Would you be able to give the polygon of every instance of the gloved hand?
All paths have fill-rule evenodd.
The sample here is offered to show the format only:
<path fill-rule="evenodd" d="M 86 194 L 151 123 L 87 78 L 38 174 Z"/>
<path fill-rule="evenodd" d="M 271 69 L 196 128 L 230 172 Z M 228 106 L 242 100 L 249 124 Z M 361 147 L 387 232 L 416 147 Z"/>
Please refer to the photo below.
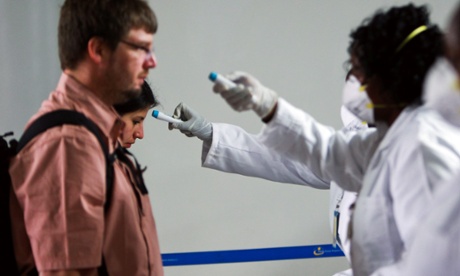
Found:
<path fill-rule="evenodd" d="M 276 104 L 278 99 L 277 93 L 264 86 L 254 77 L 246 73 L 237 71 L 224 76 L 238 85 L 236 87 L 229 89 L 217 81 L 213 87 L 213 91 L 220 94 L 235 111 L 243 111 L 253 109 L 258 115 L 262 119 L 268 115 L 272 111 Z"/>
<path fill-rule="evenodd" d="M 179 129 L 181 133 L 182 133 L 189 137 L 193 137 L 195 136 L 204 141 L 211 140 L 212 138 L 212 124 L 209 122 L 199 114 L 181 102 L 174 110 L 173 118 L 177 118 L 183 121 L 183 123 L 169 123 L 168 126 L 169 130 L 175 129 Z"/>

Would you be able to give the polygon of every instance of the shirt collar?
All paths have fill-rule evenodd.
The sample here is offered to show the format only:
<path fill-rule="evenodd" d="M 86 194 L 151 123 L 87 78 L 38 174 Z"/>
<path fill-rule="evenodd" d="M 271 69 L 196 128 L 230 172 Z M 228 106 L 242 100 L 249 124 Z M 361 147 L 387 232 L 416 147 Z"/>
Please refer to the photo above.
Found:
<path fill-rule="evenodd" d="M 86 116 L 97 124 L 105 136 L 109 137 L 113 140 L 116 141 L 124 124 L 115 110 L 112 106 L 109 106 L 96 96 L 96 94 L 74 78 L 64 73 L 62 73 L 56 90 L 62 92 L 74 103 L 76 111 L 82 112 Z"/>

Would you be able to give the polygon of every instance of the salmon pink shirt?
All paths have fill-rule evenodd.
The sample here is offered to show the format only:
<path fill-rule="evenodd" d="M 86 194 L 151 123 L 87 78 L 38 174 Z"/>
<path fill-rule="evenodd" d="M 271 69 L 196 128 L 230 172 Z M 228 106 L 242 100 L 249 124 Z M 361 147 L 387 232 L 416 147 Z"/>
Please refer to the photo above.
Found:
<path fill-rule="evenodd" d="M 106 163 L 104 155 L 97 138 L 83 126 L 65 125 L 50 129 L 33 139 L 11 162 L 10 170 L 13 186 L 11 201 L 11 209 L 15 251 L 20 270 L 24 273 L 36 266 L 39 271 L 62 270 L 72 270 L 100 267 L 103 255 L 109 275 L 163 275 L 163 270 L 156 228 L 148 195 L 144 195 L 134 183 L 126 165 L 118 160 L 114 161 L 114 185 L 110 208 L 104 212 L 106 181 Z M 105 104 L 90 91 L 70 76 L 62 74 L 56 89 L 42 105 L 37 114 L 32 117 L 28 125 L 42 114 L 58 109 L 69 109 L 81 112 L 98 125 L 109 147 L 110 152 L 114 151 L 123 124 L 113 109 Z"/>

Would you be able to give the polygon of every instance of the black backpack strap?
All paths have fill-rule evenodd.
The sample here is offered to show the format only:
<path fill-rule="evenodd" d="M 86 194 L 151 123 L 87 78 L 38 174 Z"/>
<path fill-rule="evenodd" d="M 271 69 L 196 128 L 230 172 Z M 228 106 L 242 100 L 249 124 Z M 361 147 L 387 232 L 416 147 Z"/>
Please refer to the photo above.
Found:
<path fill-rule="evenodd" d="M 85 127 L 96 136 L 104 153 L 106 161 L 106 201 L 104 207 L 107 211 L 110 206 L 113 188 L 113 180 L 114 174 L 113 163 L 115 158 L 114 155 L 110 155 L 107 144 L 106 144 L 99 128 L 95 123 L 79 112 L 71 110 L 56 110 L 43 115 L 34 121 L 26 130 L 19 141 L 16 152 L 19 152 L 29 142 L 36 136 L 44 132 L 50 128 L 66 124 L 71 125 L 80 125 Z"/>
<path fill-rule="evenodd" d="M 115 159 L 115 153 L 111 155 L 98 126 L 83 114 L 79 112 L 71 110 L 56 110 L 43 115 L 37 119 L 26 129 L 18 143 L 16 149 L 16 153 L 26 146 L 33 138 L 51 128 L 63 125 L 79 125 L 83 126 L 93 133 L 99 142 L 104 154 L 106 162 L 106 199 L 104 207 L 105 214 L 110 206 L 113 188 L 114 172 L 113 163 Z M 99 275 L 108 275 L 104 257 L 102 255 L 102 264 L 98 269 Z M 34 270 L 33 275 L 38 275 L 38 271 Z"/>
<path fill-rule="evenodd" d="M 127 150 L 126 148 L 119 147 L 115 150 L 117 157 L 117 159 L 122 162 L 126 164 L 133 175 L 135 182 L 136 185 L 139 189 L 143 195 L 149 194 L 143 178 L 143 173 L 146 169 L 142 169 L 140 165 L 134 155 Z M 128 156 L 131 156 L 135 163 L 135 167 L 132 161 L 130 160 Z"/>
<path fill-rule="evenodd" d="M 10 201 L 11 179 L 9 173 L 9 167 L 10 159 L 14 156 L 15 150 L 11 142 L 11 139 L 9 144 L 5 137 L 13 135 L 11 131 L 0 136 L 0 220 L 2 221 L 2 225 L 0 228 L 0 267 L 2 267 L 2 273 L 6 275 L 13 275 L 11 276 L 19 275 L 16 259 L 14 253 L 14 249 L 11 225 L 10 208 Z"/>

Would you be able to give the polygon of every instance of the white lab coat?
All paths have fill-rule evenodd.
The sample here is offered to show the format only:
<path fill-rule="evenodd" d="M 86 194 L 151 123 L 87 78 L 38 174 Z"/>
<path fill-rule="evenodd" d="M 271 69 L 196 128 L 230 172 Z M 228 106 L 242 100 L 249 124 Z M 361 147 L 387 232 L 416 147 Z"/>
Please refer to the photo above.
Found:
<path fill-rule="evenodd" d="M 238 126 L 213 123 L 213 137 L 212 142 L 204 142 L 202 159 L 203 161 L 203 166 L 221 171 L 236 173 L 248 176 L 258 177 L 277 182 L 297 184 L 308 186 L 320 189 L 330 189 L 330 210 L 329 214 L 331 233 L 335 231 L 333 228 L 334 214 L 334 210 L 340 212 L 340 216 L 338 228 L 338 233 L 341 243 L 338 244 L 350 262 L 350 243 L 348 239 L 348 226 L 350 219 L 350 205 L 354 203 L 357 196 L 355 192 L 348 192 L 339 187 L 336 183 L 323 181 L 313 174 L 304 163 L 294 162 L 285 158 L 276 152 L 265 146 L 261 141 L 262 136 L 249 134 Z M 347 131 L 355 131 L 366 127 L 348 111 L 342 108 L 341 112 L 343 122 Z M 347 270 L 334 275 L 352 275 L 351 270 Z"/>
<path fill-rule="evenodd" d="M 436 112 L 423 107 L 418 108 L 408 107 L 403 111 L 375 150 L 382 132 L 370 133 L 349 138 L 341 133 L 331 133 L 326 131 L 308 115 L 280 100 L 277 114 L 264 130 L 270 138 L 265 143 L 293 159 L 305 162 L 312 171 L 323 179 L 337 180 L 346 179 L 351 181 L 338 181 L 339 185 L 345 184 L 348 189 L 359 189 L 359 180 L 353 186 L 353 179 L 362 179 L 363 187 L 357 202 L 353 222 L 352 255 L 352 266 L 355 275 L 369 275 L 380 267 L 396 263 L 401 257 L 406 248 L 410 247 L 417 227 L 427 212 L 427 207 L 432 199 L 432 193 L 436 185 L 453 174 L 460 166 L 460 132 L 446 124 Z M 292 137 L 290 146 L 284 145 L 279 141 L 285 136 Z M 284 130 L 279 130 L 285 124 Z"/>
<path fill-rule="evenodd" d="M 278 152 L 276 156 L 277 160 L 287 160 L 290 164 L 301 163 L 308 167 L 314 175 L 326 182 L 334 180 L 345 189 L 358 192 L 363 187 L 357 202 L 353 222 L 352 247 L 352 263 L 353 271 L 356 276 L 369 275 L 380 267 L 392 264 L 399 260 L 406 248 L 410 247 L 417 227 L 427 213 L 427 207 L 432 199 L 433 188 L 441 181 L 451 176 L 460 166 L 460 132 L 445 124 L 438 114 L 429 109 L 422 107 L 417 108 L 409 107 L 403 111 L 382 140 L 386 130 L 384 126 L 351 134 L 336 131 L 318 123 L 309 115 L 280 99 L 277 111 L 273 119 L 267 124 L 258 138 L 261 144 Z"/>
<path fill-rule="evenodd" d="M 212 143 L 206 142 L 203 143 L 203 167 L 211 168 L 216 170 L 256 177 L 278 182 L 296 184 L 308 186 L 319 189 L 330 189 L 330 217 L 329 215 L 330 222 L 331 234 L 334 231 L 333 226 L 334 214 L 337 204 L 339 204 L 338 210 L 340 213 L 339 228 L 338 233 L 341 240 L 338 244 L 350 262 L 350 242 L 347 237 L 350 215 L 349 206 L 356 201 L 356 193 L 345 191 L 333 182 L 327 182 L 323 181 L 313 174 L 310 171 L 304 164 L 289 161 L 284 159 L 268 148 L 261 144 L 256 135 L 249 134 L 238 126 L 217 123 L 213 123 L 213 136 Z M 336 276 L 353 276 L 351 269 L 333 275 Z"/>
<path fill-rule="evenodd" d="M 413 246 L 408 253 L 406 266 L 400 275 L 418 276 L 429 275 L 460 275 L 460 191 L 460 173 L 457 176 L 451 179 L 447 184 L 442 186 L 436 193 L 431 208 L 430 214 L 420 226 L 416 237 Z"/>
<path fill-rule="evenodd" d="M 351 214 L 351 205 L 354 204 L 357 198 L 357 193 L 343 190 L 336 182 L 332 181 L 330 186 L 329 209 L 329 218 L 331 233 L 337 231 L 334 228 L 335 211 L 339 211 L 338 236 L 340 239 L 339 245 L 350 264 L 351 263 L 350 252 L 350 241 L 348 233 Z M 363 124 L 362 120 L 357 118 L 346 108 L 342 105 L 341 112 L 341 118 L 344 126 L 342 130 L 345 132 L 357 131 L 362 130 L 367 128 L 367 125 Z M 353 275 L 351 269 L 336 274 L 333 276 L 349 276 Z"/>
<path fill-rule="evenodd" d="M 424 107 L 416 108 L 408 107 L 400 115 L 389 130 L 386 136 L 379 146 L 366 173 L 362 190 L 357 201 L 353 222 L 352 256 L 357 256 L 353 259 L 352 266 L 354 270 L 361 269 L 361 273 L 355 275 L 368 275 L 382 267 L 396 264 L 402 260 L 407 249 L 411 247 L 419 226 L 427 214 L 434 192 L 442 181 L 451 177 L 460 166 L 460 132 L 446 124 L 442 118 L 435 112 Z"/>
<path fill-rule="evenodd" d="M 341 239 L 337 243 L 341 249 L 344 253 L 349 263 L 351 264 L 350 247 L 351 244 L 348 233 L 351 216 L 351 205 L 354 204 L 357 198 L 357 193 L 344 190 L 334 182 L 332 181 L 330 186 L 329 203 L 329 220 L 331 233 L 337 232 L 337 236 Z M 351 268 L 344 271 L 338 272 L 332 276 L 353 276 Z M 337 210 L 340 214 L 338 225 L 338 230 L 334 229 L 334 221 L 335 219 L 334 214 Z"/>
<path fill-rule="evenodd" d="M 384 267 L 376 271 L 372 276 L 407 276 L 460 275 L 460 264 L 459 260 L 460 252 L 460 179 L 460 172 L 456 176 L 452 178 L 445 184 L 435 191 L 433 202 L 426 208 L 430 210 L 424 221 L 418 226 L 414 239 L 413 244 L 409 249 L 404 259 L 394 265 Z"/>
<path fill-rule="evenodd" d="M 379 269 L 374 275 L 414 275 L 418 276 L 431 275 L 460 275 L 460 264 L 459 260 L 460 252 L 460 170 L 456 175 L 449 179 L 436 190 L 431 205 L 426 207 L 429 211 L 423 222 L 418 225 L 412 246 L 408 249 L 406 255 L 396 264 Z M 426 105 L 438 111 L 447 122 L 459 127 L 458 108 L 459 104 L 458 91 L 454 91 L 453 83 L 457 77 L 457 73 L 447 60 L 442 59 L 434 65 L 427 77 L 424 94 Z"/>

